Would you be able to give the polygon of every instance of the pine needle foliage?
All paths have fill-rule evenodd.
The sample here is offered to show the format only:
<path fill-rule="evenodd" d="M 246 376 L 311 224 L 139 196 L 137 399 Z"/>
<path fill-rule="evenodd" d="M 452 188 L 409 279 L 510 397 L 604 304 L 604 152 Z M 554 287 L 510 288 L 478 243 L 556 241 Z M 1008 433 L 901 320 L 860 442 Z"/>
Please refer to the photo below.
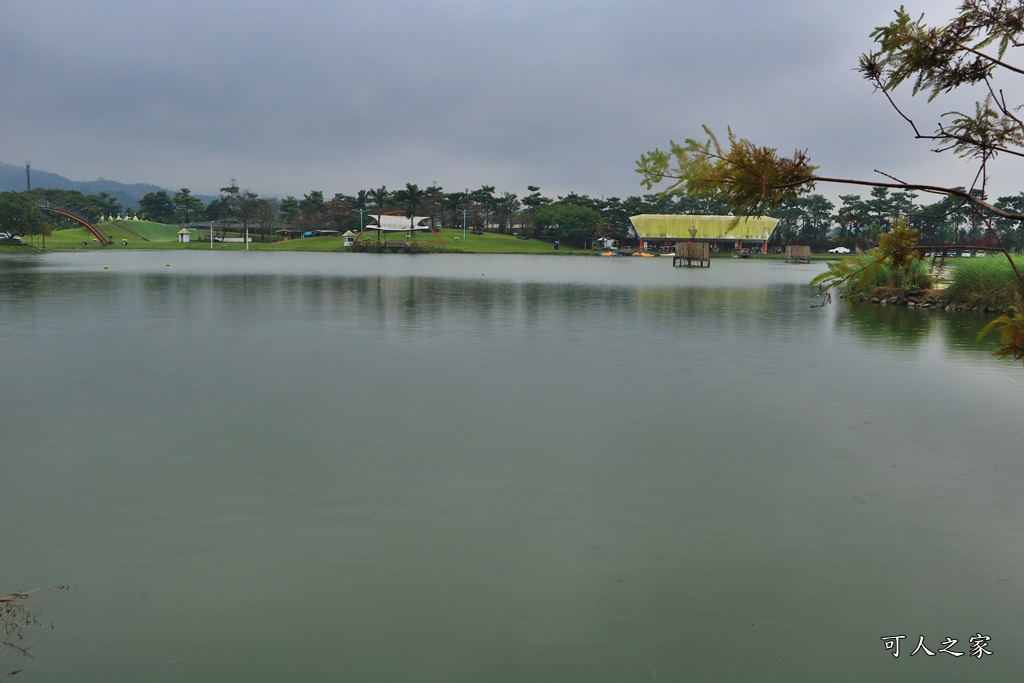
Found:
<path fill-rule="evenodd" d="M 887 88 L 893 88 L 907 81 L 913 81 L 913 93 L 928 92 L 930 101 L 961 86 L 981 83 L 991 78 L 996 69 L 1006 65 L 1001 62 L 1008 48 L 1019 45 L 1019 38 L 1024 29 L 1024 5 L 1017 0 L 964 0 L 956 17 L 946 26 L 928 26 L 922 14 L 915 22 L 902 5 L 896 12 L 896 19 L 884 26 L 878 27 L 870 34 L 878 46 L 878 51 L 863 54 L 860 59 L 860 70 L 869 79 L 881 81 Z"/>
<path fill-rule="evenodd" d="M 1024 361 L 1024 317 L 1022 313 L 1024 309 L 1024 299 L 1018 294 L 1010 315 L 1002 315 L 991 322 L 982 330 L 978 337 L 979 341 L 994 332 L 998 332 L 1000 336 L 1000 348 L 994 353 L 998 357 Z"/>
<path fill-rule="evenodd" d="M 683 145 L 671 140 L 669 151 L 656 149 L 641 156 L 637 163 L 637 171 L 642 177 L 641 184 L 649 190 L 666 179 L 670 184 L 662 190 L 664 194 L 681 193 L 694 198 L 705 198 L 720 201 L 736 216 L 758 216 L 813 189 L 813 176 L 818 167 L 812 166 L 805 151 L 796 150 L 790 157 L 780 156 L 776 148 L 759 146 L 728 131 L 728 145 L 724 146 L 706 124 L 703 128 L 707 138 L 703 140 L 687 139 Z"/>
<path fill-rule="evenodd" d="M 893 223 L 892 231 L 881 236 L 879 247 L 873 248 L 864 254 L 829 263 L 827 270 L 813 279 L 810 284 L 819 286 L 819 293 L 825 294 L 834 288 L 844 293 L 849 304 L 858 295 L 872 296 L 880 289 L 891 291 L 913 291 L 928 289 L 932 286 L 931 277 L 917 247 L 919 232 L 906 226 L 901 219 Z"/>

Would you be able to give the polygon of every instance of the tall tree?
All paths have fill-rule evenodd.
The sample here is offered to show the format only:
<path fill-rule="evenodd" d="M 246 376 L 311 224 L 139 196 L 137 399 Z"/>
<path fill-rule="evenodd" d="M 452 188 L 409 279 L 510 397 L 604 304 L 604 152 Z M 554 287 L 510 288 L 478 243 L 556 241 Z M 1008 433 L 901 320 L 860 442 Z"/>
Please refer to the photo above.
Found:
<path fill-rule="evenodd" d="M 193 218 L 201 214 L 205 206 L 201 199 L 192 195 L 190 188 L 180 188 L 174 195 L 172 200 L 175 211 L 177 221 L 183 223 L 187 223 L 191 222 Z"/>
<path fill-rule="evenodd" d="M 1001 238 L 1007 244 L 1016 244 L 1018 251 L 1024 251 L 1024 221 L 1003 218 L 997 218 L 995 223 Z M 1024 214 L 1024 192 L 1020 192 L 1016 195 L 999 197 L 995 205 L 1011 213 Z"/>
<path fill-rule="evenodd" d="M 270 197 L 258 198 L 254 219 L 256 225 L 258 225 L 261 238 L 261 242 L 265 242 L 270 231 L 276 227 L 280 218 L 280 213 L 281 201 Z"/>
<path fill-rule="evenodd" d="M 238 192 L 236 202 L 238 219 L 242 222 L 242 231 L 246 240 L 246 244 L 248 244 L 249 234 L 249 226 L 254 220 L 259 209 L 259 198 L 257 194 L 247 189 L 243 189 Z"/>
<path fill-rule="evenodd" d="M 834 203 L 818 193 L 798 198 L 798 205 L 801 209 L 799 238 L 806 244 L 820 247 L 824 244 L 832 225 L 832 214 L 835 208 Z"/>
<path fill-rule="evenodd" d="M 536 218 L 539 228 L 546 231 L 549 235 L 561 241 L 581 247 L 585 246 L 588 239 L 597 234 L 600 228 L 601 218 L 599 213 L 592 208 L 575 204 L 568 204 L 557 202 L 539 208 L 536 213 Z"/>
<path fill-rule="evenodd" d="M 420 211 L 430 219 L 432 225 L 439 227 L 443 224 L 442 214 L 444 206 L 445 193 L 442 188 L 434 183 L 424 190 L 424 196 Z"/>
<path fill-rule="evenodd" d="M 237 184 L 236 180 L 232 178 L 228 186 L 219 188 L 230 216 L 234 216 L 237 212 L 238 197 L 241 190 Z"/>
<path fill-rule="evenodd" d="M 112 216 L 120 214 L 122 207 L 121 203 L 114 197 L 105 192 L 101 192 L 94 197 L 94 211 L 86 215 L 91 220 L 98 220 L 104 216 Z"/>
<path fill-rule="evenodd" d="M 386 209 L 386 206 L 391 196 L 385 185 L 379 188 L 370 190 L 368 195 L 376 210 L 378 217 L 378 241 L 380 241 L 380 230 L 381 218 Z"/>
<path fill-rule="evenodd" d="M 139 210 L 143 217 L 147 220 L 163 223 L 174 223 L 175 209 L 173 201 L 170 195 L 165 190 L 161 190 L 148 193 L 141 198 L 139 202 Z"/>
<path fill-rule="evenodd" d="M 352 207 L 352 203 L 346 196 L 337 193 L 333 198 L 325 202 L 320 212 L 320 221 L 322 225 L 328 226 L 333 230 L 343 232 L 349 224 L 353 221 Z"/>
<path fill-rule="evenodd" d="M 205 213 L 207 218 L 211 220 L 232 220 L 236 218 L 238 213 L 238 202 L 240 190 L 235 179 L 233 177 L 228 186 L 220 188 L 221 195 L 217 199 L 213 200 L 207 205 Z M 212 228 L 209 236 L 213 239 L 214 230 Z"/>
<path fill-rule="evenodd" d="M 499 225 L 499 230 L 506 233 L 510 233 L 520 227 L 516 225 L 521 205 L 519 198 L 515 193 L 503 192 L 500 197 L 496 200 L 494 208 L 495 218 Z"/>
<path fill-rule="evenodd" d="M 282 220 L 289 225 L 293 225 L 297 216 L 300 211 L 299 201 L 295 196 L 288 195 L 280 202 L 280 212 Z"/>
<path fill-rule="evenodd" d="M 493 186 L 482 185 L 479 189 L 473 191 L 470 196 L 473 201 L 476 215 L 477 225 L 483 229 L 487 229 L 490 223 L 490 218 L 496 203 L 496 199 L 494 195 L 495 187 Z"/>
<path fill-rule="evenodd" d="M 417 184 L 407 183 L 404 189 L 396 192 L 394 198 L 402 207 L 404 216 L 410 220 L 410 232 L 412 240 L 416 242 L 416 233 L 414 223 L 415 216 L 420 204 L 423 200 L 425 196 L 424 191 L 420 189 Z"/>
<path fill-rule="evenodd" d="M 12 192 L 0 193 L 0 230 L 13 235 L 26 236 L 44 233 L 47 225 L 32 200 L 20 193 Z"/>

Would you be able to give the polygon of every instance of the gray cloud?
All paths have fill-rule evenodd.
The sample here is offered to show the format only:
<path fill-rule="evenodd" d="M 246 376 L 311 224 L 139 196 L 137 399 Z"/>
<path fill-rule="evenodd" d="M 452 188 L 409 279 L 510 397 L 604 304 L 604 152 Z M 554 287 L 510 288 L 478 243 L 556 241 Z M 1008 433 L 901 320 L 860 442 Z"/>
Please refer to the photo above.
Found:
<path fill-rule="evenodd" d="M 936 159 L 853 70 L 859 53 L 868 49 L 870 29 L 889 20 L 895 5 L 890 0 L 759 2 L 740 0 L 717 2 L 642 0 L 630 3 L 526 0 L 501 4 L 463 0 L 383 0 L 373 3 L 235 1 L 154 3 L 120 0 L 43 0 L 6 7 L 0 55 L 6 78 L 0 128 L 6 132 L 0 159 L 14 164 L 30 158 L 34 166 L 80 179 L 105 177 L 212 193 L 232 178 L 259 193 L 300 195 L 314 189 L 349 193 L 376 186 L 437 182 L 449 191 L 486 184 L 522 195 L 527 184 L 540 184 L 547 194 L 581 193 L 623 197 L 644 192 L 633 169 L 639 153 L 699 133 L 704 122 L 724 135 L 727 125 L 744 136 L 787 152 L 801 147 L 831 174 L 867 177 L 877 168 L 905 178 L 969 185 L 968 169 Z"/>

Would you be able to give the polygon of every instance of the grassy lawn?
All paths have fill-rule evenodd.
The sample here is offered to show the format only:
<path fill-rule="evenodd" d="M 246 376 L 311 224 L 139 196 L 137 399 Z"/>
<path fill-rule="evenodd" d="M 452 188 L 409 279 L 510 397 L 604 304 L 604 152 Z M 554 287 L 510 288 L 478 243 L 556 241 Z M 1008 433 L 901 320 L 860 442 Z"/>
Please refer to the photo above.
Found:
<path fill-rule="evenodd" d="M 555 251 L 552 242 L 540 239 L 521 240 L 513 236 L 488 232 L 481 235 L 467 233 L 464 238 L 462 229 L 442 229 L 439 236 L 430 232 L 416 232 L 416 244 L 450 253 L 517 254 L 598 255 L 599 251 L 580 249 L 563 244 Z M 191 243 L 178 243 L 177 227 L 146 221 L 120 221 L 98 224 L 98 228 L 113 240 L 110 250 L 127 248 L 171 250 L 186 249 L 211 249 L 208 241 L 200 241 L 200 231 L 191 229 Z M 261 243 L 259 235 L 252 233 L 249 250 L 273 251 L 346 252 L 343 237 L 314 237 L 281 241 L 274 239 Z M 97 240 L 85 227 L 56 231 L 44 240 L 47 250 L 100 249 Z M 214 243 L 214 250 L 245 250 L 245 243 L 219 243 Z M 376 242 L 377 233 L 368 229 L 359 240 L 362 245 Z M 833 254 L 811 254 L 813 260 L 835 260 L 843 257 Z M 754 254 L 751 259 L 784 259 L 782 254 Z M 37 248 L 42 247 L 42 239 L 37 236 L 25 239 L 26 243 Z M 412 241 L 403 233 L 390 233 L 391 240 Z M 731 258 L 731 254 L 724 252 L 714 258 Z M 385 233 L 381 237 L 385 242 L 389 235 Z"/>
<path fill-rule="evenodd" d="M 145 221 L 131 221 L 129 222 L 104 223 L 97 225 L 98 229 L 113 240 L 113 246 L 122 247 L 125 241 L 129 247 L 172 248 L 188 245 L 177 245 L 177 227 Z M 46 249 L 65 250 L 88 248 L 95 248 L 100 246 L 97 240 L 88 229 L 82 227 L 55 231 L 45 238 Z M 42 247 L 43 241 L 41 236 L 23 238 L 36 247 Z M 197 232 L 193 231 L 193 239 Z"/>
<path fill-rule="evenodd" d="M 563 245 L 556 252 L 551 242 L 537 239 L 522 240 L 510 235 L 487 233 L 480 235 L 467 234 L 464 240 L 462 230 L 452 229 L 442 229 L 438 234 L 427 232 L 417 232 L 415 238 L 416 244 L 454 253 L 470 253 L 563 254 L 593 254 L 593 251 L 572 248 Z M 266 244 L 254 242 L 253 248 L 289 251 L 345 251 L 344 240 L 340 237 L 313 237 Z M 377 233 L 368 229 L 360 238 L 360 244 L 368 244 L 377 241 Z M 390 240 L 413 241 L 404 233 L 390 233 Z M 387 242 L 389 237 L 387 233 L 383 233 L 381 239 Z"/>
<path fill-rule="evenodd" d="M 595 255 L 594 251 L 578 249 L 563 245 L 556 251 L 550 241 L 536 239 L 522 240 L 510 235 L 487 233 L 480 235 L 467 234 L 464 240 L 460 229 L 440 230 L 440 237 L 430 232 L 416 233 L 416 243 L 452 253 L 579 254 Z M 192 231 L 192 242 L 183 244 L 177 241 L 178 228 L 145 221 L 105 223 L 96 226 L 113 240 L 110 249 L 134 248 L 151 249 L 211 249 L 208 242 L 198 240 L 198 231 Z M 315 237 L 281 241 L 259 242 L 259 235 L 253 235 L 250 250 L 281 251 L 345 252 L 343 237 Z M 84 227 L 56 231 L 45 240 L 47 249 L 62 250 L 101 248 L 94 236 Z M 245 243 L 214 243 L 214 250 L 245 250 Z M 375 231 L 367 231 L 360 239 L 361 244 L 376 241 Z M 391 239 L 409 241 L 403 233 L 391 233 Z M 43 245 L 40 237 L 34 237 L 31 242 L 37 247 Z"/>

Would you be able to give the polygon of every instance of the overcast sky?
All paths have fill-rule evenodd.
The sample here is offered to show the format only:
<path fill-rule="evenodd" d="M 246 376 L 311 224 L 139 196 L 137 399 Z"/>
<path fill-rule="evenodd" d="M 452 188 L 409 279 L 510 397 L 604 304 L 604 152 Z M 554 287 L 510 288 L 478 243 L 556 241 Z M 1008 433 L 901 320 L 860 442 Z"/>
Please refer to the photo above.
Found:
<path fill-rule="evenodd" d="M 932 153 L 853 69 L 873 27 L 889 22 L 898 0 L 630 0 L 516 0 L 501 2 L 458 0 L 290 0 L 182 0 L 172 3 L 137 0 L 4 0 L 0 30 L 0 161 L 55 172 L 75 180 L 111 179 L 214 194 L 231 180 L 259 194 L 300 196 L 312 190 L 353 194 L 361 189 L 437 183 L 448 192 L 487 185 L 522 196 L 531 183 L 552 197 L 572 191 L 597 197 L 643 195 L 634 161 L 647 150 L 700 134 L 705 123 L 724 136 L 728 125 L 741 136 L 786 152 L 805 148 L 824 175 L 872 178 L 875 168 L 909 180 L 970 185 L 969 167 Z M 950 16 L 955 0 L 910 0 L 907 9 L 939 21 Z M 1004 171 L 993 189 L 1006 195 L 1023 189 Z M 928 117 L 917 103 L 912 109 L 930 133 L 941 105 Z M 827 196 L 864 190 L 819 186 Z"/>

